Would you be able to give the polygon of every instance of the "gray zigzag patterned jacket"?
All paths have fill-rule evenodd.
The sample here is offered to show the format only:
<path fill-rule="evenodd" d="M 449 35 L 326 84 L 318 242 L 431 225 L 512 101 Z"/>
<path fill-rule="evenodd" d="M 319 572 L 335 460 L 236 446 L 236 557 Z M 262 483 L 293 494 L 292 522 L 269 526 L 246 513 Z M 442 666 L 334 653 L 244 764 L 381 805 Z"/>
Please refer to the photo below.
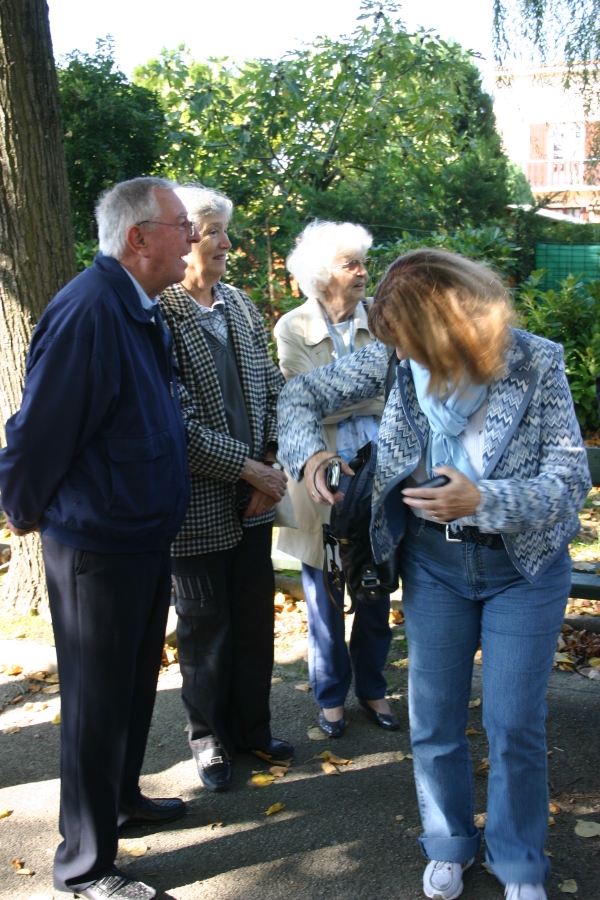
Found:
<path fill-rule="evenodd" d="M 490 385 L 484 438 L 483 477 L 478 483 L 482 498 L 473 522 L 486 533 L 501 533 L 509 556 L 520 573 L 530 582 L 535 582 L 579 531 L 578 513 L 591 486 L 587 460 L 566 377 L 561 346 L 516 328 L 507 358 L 507 373 Z M 326 448 L 321 436 L 321 418 L 360 399 L 380 395 L 386 378 L 389 349 L 378 342 L 332 364 L 287 382 L 280 395 L 278 410 L 280 460 L 295 479 L 300 480 L 304 464 L 311 455 Z M 371 538 L 375 560 L 379 562 L 391 557 L 403 536 L 407 512 L 399 494 L 403 480 L 416 468 L 428 440 L 429 424 L 419 405 L 407 359 L 399 363 L 397 380 L 388 399 L 381 422 L 372 507 Z"/>

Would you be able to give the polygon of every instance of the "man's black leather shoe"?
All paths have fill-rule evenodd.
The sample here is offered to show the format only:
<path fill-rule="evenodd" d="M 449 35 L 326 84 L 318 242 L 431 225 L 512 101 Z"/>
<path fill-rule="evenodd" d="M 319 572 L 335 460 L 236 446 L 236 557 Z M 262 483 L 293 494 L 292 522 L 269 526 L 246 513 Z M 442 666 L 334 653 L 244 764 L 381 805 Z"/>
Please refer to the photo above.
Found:
<path fill-rule="evenodd" d="M 223 792 L 229 790 L 232 785 L 232 766 L 220 747 L 217 743 L 208 746 L 204 743 L 197 745 L 191 742 L 190 746 L 196 762 L 199 776 L 204 786 L 209 790 L 215 792 Z"/>
<path fill-rule="evenodd" d="M 261 758 L 274 762 L 278 761 L 287 760 L 294 756 L 294 746 L 289 742 L 272 738 L 267 746 L 251 750 L 253 753 Z"/>
<path fill-rule="evenodd" d="M 343 717 L 336 721 L 330 721 L 325 718 L 322 708 L 319 713 L 318 723 L 320 728 L 328 737 L 335 738 L 341 737 L 345 731 L 345 718 Z"/>
<path fill-rule="evenodd" d="M 156 890 L 141 882 L 132 880 L 116 869 L 113 873 L 90 884 L 87 888 L 78 890 L 74 893 L 74 897 L 85 898 L 89 900 L 151 900 L 156 897 Z"/>
<path fill-rule="evenodd" d="M 119 827 L 162 825 L 183 817 L 186 813 L 186 805 L 184 801 L 178 798 L 158 798 L 153 800 L 142 795 L 138 805 L 130 811 L 126 808 L 121 810 Z"/>
<path fill-rule="evenodd" d="M 399 730 L 400 726 L 399 723 L 392 714 L 379 713 L 374 709 L 365 701 L 359 700 L 360 705 L 367 713 L 372 720 L 380 727 L 386 730 L 391 731 Z"/>

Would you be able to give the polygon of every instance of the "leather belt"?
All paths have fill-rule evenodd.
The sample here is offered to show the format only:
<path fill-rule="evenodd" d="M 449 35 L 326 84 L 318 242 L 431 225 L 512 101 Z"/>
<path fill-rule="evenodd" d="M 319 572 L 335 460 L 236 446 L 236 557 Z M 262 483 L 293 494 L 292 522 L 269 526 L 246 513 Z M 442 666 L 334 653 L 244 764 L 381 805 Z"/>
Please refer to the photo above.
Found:
<path fill-rule="evenodd" d="M 444 533 L 448 542 L 463 542 L 472 543 L 486 547 L 492 550 L 499 550 L 504 549 L 504 543 L 500 534 L 496 533 L 488 533 L 482 532 L 475 526 L 460 526 L 455 529 L 446 524 L 434 522 L 427 519 L 421 519 L 425 526 Z"/>

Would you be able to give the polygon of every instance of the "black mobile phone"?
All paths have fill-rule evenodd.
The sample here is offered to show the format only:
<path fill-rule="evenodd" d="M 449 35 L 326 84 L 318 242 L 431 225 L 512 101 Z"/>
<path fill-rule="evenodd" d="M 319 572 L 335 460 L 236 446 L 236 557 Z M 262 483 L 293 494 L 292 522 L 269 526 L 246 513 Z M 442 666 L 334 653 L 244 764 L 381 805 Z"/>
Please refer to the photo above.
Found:
<path fill-rule="evenodd" d="M 433 477 L 418 485 L 417 487 L 422 488 L 435 488 L 443 486 L 449 483 L 450 479 L 446 476 L 442 475 L 437 475 Z"/>
<path fill-rule="evenodd" d="M 326 479 L 326 484 L 328 489 L 331 493 L 335 493 L 338 490 L 342 473 L 340 460 L 336 459 L 332 459 L 327 466 Z"/>

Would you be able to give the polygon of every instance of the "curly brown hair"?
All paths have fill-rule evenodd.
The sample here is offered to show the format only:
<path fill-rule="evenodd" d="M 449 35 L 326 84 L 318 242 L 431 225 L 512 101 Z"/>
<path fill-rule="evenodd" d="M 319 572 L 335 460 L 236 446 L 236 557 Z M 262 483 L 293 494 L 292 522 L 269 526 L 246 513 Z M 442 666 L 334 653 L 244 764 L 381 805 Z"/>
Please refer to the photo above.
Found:
<path fill-rule="evenodd" d="M 506 353 L 510 340 L 509 326 L 515 323 L 515 315 L 508 292 L 500 278 L 491 269 L 456 254 L 431 248 L 422 248 L 410 252 L 398 258 L 391 264 L 377 288 L 369 315 L 369 328 L 383 343 L 401 348 L 403 354 L 430 370 L 429 390 L 444 394 L 466 377 L 476 384 L 489 383 L 504 371 Z"/>

